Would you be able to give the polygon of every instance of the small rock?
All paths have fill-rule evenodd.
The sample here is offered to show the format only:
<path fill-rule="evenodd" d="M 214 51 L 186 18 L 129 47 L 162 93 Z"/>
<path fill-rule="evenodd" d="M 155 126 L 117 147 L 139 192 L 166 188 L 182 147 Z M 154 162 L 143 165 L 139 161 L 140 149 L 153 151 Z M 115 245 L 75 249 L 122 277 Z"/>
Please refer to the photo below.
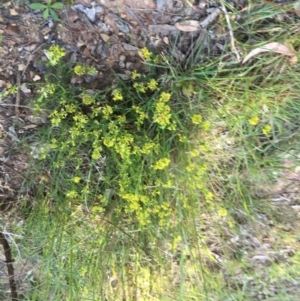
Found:
<path fill-rule="evenodd" d="M 20 87 L 21 91 L 26 94 L 30 94 L 31 92 L 31 90 L 26 87 L 26 83 L 23 83 Z"/>
<path fill-rule="evenodd" d="M 125 67 L 125 63 L 122 61 L 120 61 L 119 64 L 120 68 L 124 69 Z"/>
<path fill-rule="evenodd" d="M 137 51 L 138 49 L 138 48 L 134 46 L 123 42 L 122 44 L 124 49 L 128 51 Z"/>
<path fill-rule="evenodd" d="M 103 32 L 107 33 L 109 32 L 111 27 L 109 27 L 111 26 L 106 24 L 106 23 L 99 21 L 97 24 L 98 28 L 99 26 L 100 28 Z"/>
<path fill-rule="evenodd" d="M 3 88 L 5 86 L 6 82 L 4 80 L 0 80 L 0 88 Z"/>
<path fill-rule="evenodd" d="M 24 64 L 19 64 L 18 67 L 18 71 L 23 71 L 26 67 L 26 65 Z"/>
<path fill-rule="evenodd" d="M 133 64 L 132 62 L 126 62 L 126 69 L 131 69 L 132 68 Z"/>
<path fill-rule="evenodd" d="M 102 39 L 103 39 L 104 42 L 108 42 L 108 41 L 110 38 L 110 36 L 104 33 L 100 34 Z"/>
<path fill-rule="evenodd" d="M 38 117 L 33 115 L 30 115 L 26 116 L 26 121 L 28 121 L 33 124 L 45 124 L 47 122 L 47 118 L 45 117 L 38 116 Z"/>
<path fill-rule="evenodd" d="M 34 51 L 36 49 L 37 45 L 38 44 L 30 44 L 32 45 L 25 46 L 24 49 L 30 52 Z"/>
<path fill-rule="evenodd" d="M 14 16 L 17 16 L 18 14 L 15 10 L 14 8 L 13 8 L 9 10 L 10 14 L 10 15 Z"/>
<path fill-rule="evenodd" d="M 102 43 L 99 43 L 96 48 L 96 51 L 99 56 L 100 54 L 101 59 L 104 59 L 108 57 L 109 53 L 109 49 L 106 44 L 105 45 L 102 41 Z"/>
<path fill-rule="evenodd" d="M 205 0 L 200 0 L 199 4 L 198 5 L 199 8 L 201 9 L 205 9 L 207 4 Z"/>
<path fill-rule="evenodd" d="M 125 22 L 124 20 L 120 19 L 115 19 L 115 21 L 114 19 L 115 23 L 120 31 L 126 34 L 128 34 L 130 31 L 129 27 Z"/>
<path fill-rule="evenodd" d="M 257 255 L 253 256 L 250 260 L 254 263 L 263 264 L 261 265 L 268 266 L 272 264 L 272 260 L 269 256 L 265 255 Z"/>
<path fill-rule="evenodd" d="M 126 74 L 122 74 L 118 73 L 117 75 L 122 79 L 125 80 L 129 80 L 131 77 L 131 72 L 129 71 L 125 71 Z"/>
<path fill-rule="evenodd" d="M 293 206 L 290 207 L 297 212 L 300 212 L 300 205 L 295 205 Z"/>
<path fill-rule="evenodd" d="M 33 81 L 35 82 L 40 80 L 42 78 L 40 76 L 36 74 L 35 76 L 34 74 Z"/>
<path fill-rule="evenodd" d="M 149 25 L 149 30 L 151 33 L 152 34 L 162 35 L 165 36 L 172 35 L 176 35 L 179 33 L 179 29 L 178 29 L 174 26 L 166 24 L 162 24 L 158 25 Z"/>
<path fill-rule="evenodd" d="M 126 60 L 126 56 L 123 54 L 122 53 L 119 57 L 119 59 L 122 63 L 123 62 Z"/>

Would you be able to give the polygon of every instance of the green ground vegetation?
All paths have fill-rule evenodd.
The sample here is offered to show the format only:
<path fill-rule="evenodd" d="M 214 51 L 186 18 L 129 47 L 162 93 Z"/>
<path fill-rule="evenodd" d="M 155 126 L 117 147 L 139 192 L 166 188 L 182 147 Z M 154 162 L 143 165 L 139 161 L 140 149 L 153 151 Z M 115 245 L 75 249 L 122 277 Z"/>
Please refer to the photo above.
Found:
<path fill-rule="evenodd" d="M 295 254 L 287 263 L 275 263 L 258 272 L 248 262 L 243 248 L 233 250 L 228 240 L 240 234 L 240 222 L 236 214 L 241 212 L 249 229 L 261 233 L 261 223 L 257 218 L 263 214 L 275 222 L 272 232 L 278 239 L 274 248 L 284 245 L 296 246 L 298 237 L 295 231 L 287 233 L 281 228 L 287 222 L 266 196 L 265 188 L 273 185 L 284 168 L 284 159 L 289 158 L 297 164 L 299 149 L 300 104 L 299 64 L 290 64 L 288 57 L 266 53 L 255 57 L 243 65 L 233 63 L 235 57 L 230 51 L 216 58 L 208 57 L 186 69 L 173 63 L 171 57 L 155 55 L 145 48 L 140 51 L 149 71 L 146 75 L 134 70 L 129 81 L 119 81 L 103 90 L 89 90 L 69 85 L 71 75 L 92 76 L 96 70 L 84 65 L 70 65 L 64 62 L 65 49 L 54 45 L 47 50 L 48 72 L 35 100 L 31 103 L 36 114 L 49 116 L 49 124 L 39 131 L 35 148 L 30 149 L 33 158 L 24 185 L 36 192 L 34 198 L 20 198 L 16 205 L 24 223 L 11 223 L 10 232 L 23 237 L 15 236 L 17 255 L 27 259 L 35 269 L 27 278 L 30 288 L 25 291 L 25 300 L 113 301 L 124 300 L 263 300 L 251 294 L 264 292 L 267 300 L 297 300 L 287 289 L 286 281 L 299 281 L 299 254 Z M 300 36 L 296 24 L 298 17 L 285 8 L 267 3 L 260 5 L 250 4 L 240 15 L 239 19 L 233 22 L 237 48 L 246 53 L 255 47 L 271 41 L 286 43 L 295 51 L 299 50 Z M 270 282 L 280 285 L 275 295 L 268 291 Z M 219 253 L 213 252 L 212 245 L 216 245 Z"/>

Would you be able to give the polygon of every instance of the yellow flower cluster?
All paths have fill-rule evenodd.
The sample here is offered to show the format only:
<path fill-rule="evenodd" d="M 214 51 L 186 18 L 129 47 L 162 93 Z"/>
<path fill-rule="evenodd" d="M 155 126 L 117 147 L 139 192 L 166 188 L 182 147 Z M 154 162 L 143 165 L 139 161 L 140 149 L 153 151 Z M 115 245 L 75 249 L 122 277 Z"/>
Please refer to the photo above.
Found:
<path fill-rule="evenodd" d="M 86 74 L 91 75 L 96 74 L 97 72 L 96 68 L 88 66 L 81 64 L 74 66 L 74 72 L 76 75 L 81 76 Z"/>
<path fill-rule="evenodd" d="M 142 93 L 146 93 L 146 88 L 147 88 L 143 83 L 139 83 L 137 82 L 133 84 L 133 86 L 136 90 L 138 92 Z"/>
<path fill-rule="evenodd" d="M 197 125 L 201 124 L 202 120 L 202 116 L 199 114 L 194 114 L 191 119 L 193 124 Z"/>
<path fill-rule="evenodd" d="M 141 108 L 135 105 L 132 106 L 132 107 L 134 111 L 135 111 L 138 116 L 136 121 L 135 123 L 137 126 L 139 130 L 141 128 L 139 127 L 143 124 L 144 120 L 148 118 L 148 114 L 144 112 Z"/>
<path fill-rule="evenodd" d="M 8 96 L 9 95 L 13 95 L 17 93 L 18 91 L 18 86 L 14 85 L 9 85 L 9 87 L 7 89 L 2 95 L 4 98 Z"/>
<path fill-rule="evenodd" d="M 48 83 L 44 86 L 43 86 L 39 92 L 40 92 L 40 96 L 38 100 L 38 101 L 42 101 L 43 99 L 48 97 L 48 95 L 52 95 L 54 94 L 56 89 L 54 84 Z"/>
<path fill-rule="evenodd" d="M 112 97 L 114 101 L 122 101 L 123 99 L 122 91 L 119 89 L 114 89 L 112 92 Z"/>
<path fill-rule="evenodd" d="M 50 114 L 51 125 L 52 124 L 54 126 L 59 126 L 62 120 L 66 118 L 67 114 L 64 110 L 59 111 L 55 110 Z"/>
<path fill-rule="evenodd" d="M 82 96 L 82 103 L 85 105 L 90 105 L 94 103 L 95 101 L 93 97 L 89 94 L 88 93 L 84 93 Z"/>
<path fill-rule="evenodd" d="M 253 116 L 247 121 L 253 126 L 259 125 L 258 124 L 260 121 L 259 117 L 257 116 Z"/>
<path fill-rule="evenodd" d="M 154 122 L 156 123 L 163 129 L 167 127 L 170 129 L 173 129 L 171 121 L 171 110 L 170 105 L 166 104 L 170 99 L 172 94 L 168 93 L 162 92 L 158 100 L 155 105 L 155 110 L 153 118 Z"/>
<path fill-rule="evenodd" d="M 169 166 L 170 162 L 170 159 L 168 158 L 163 158 L 161 159 L 160 159 L 154 164 L 153 169 L 156 170 L 160 170 L 164 169 Z"/>
<path fill-rule="evenodd" d="M 57 45 L 51 45 L 49 49 L 44 51 L 51 65 L 53 66 L 57 65 L 61 58 L 65 56 L 66 53 L 64 48 L 60 47 Z"/>
<path fill-rule="evenodd" d="M 81 128 L 83 129 L 85 126 L 85 124 L 87 124 L 89 120 L 88 121 L 88 116 L 84 115 L 82 112 L 78 112 L 74 117 L 73 115 L 73 119 L 75 122 L 75 124 L 78 129 Z"/>
<path fill-rule="evenodd" d="M 113 112 L 113 110 L 111 106 L 107 105 L 102 108 L 102 112 L 104 117 L 104 119 L 109 119 L 110 116 Z"/>
<path fill-rule="evenodd" d="M 267 136 L 268 136 L 272 129 L 271 125 L 265 125 L 263 129 L 262 130 L 263 134 Z"/>
<path fill-rule="evenodd" d="M 77 176 L 76 175 L 73 179 L 73 182 L 77 184 L 80 182 L 81 178 Z"/>
<path fill-rule="evenodd" d="M 131 73 L 131 77 L 133 81 L 134 80 L 141 77 L 141 74 L 139 73 L 135 70 Z"/>
<path fill-rule="evenodd" d="M 140 54 L 146 61 L 150 61 L 152 57 L 153 54 L 148 50 L 149 49 L 145 47 L 140 50 Z"/>
<path fill-rule="evenodd" d="M 152 79 L 148 82 L 147 87 L 150 91 L 154 91 L 157 90 L 158 86 L 158 84 L 156 80 L 154 79 Z"/>

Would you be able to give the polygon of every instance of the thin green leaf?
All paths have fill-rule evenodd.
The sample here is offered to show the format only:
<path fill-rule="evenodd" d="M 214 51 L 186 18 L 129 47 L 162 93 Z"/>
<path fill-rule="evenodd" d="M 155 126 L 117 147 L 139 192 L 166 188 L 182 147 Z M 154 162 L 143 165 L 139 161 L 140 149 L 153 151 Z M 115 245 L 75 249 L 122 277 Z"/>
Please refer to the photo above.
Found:
<path fill-rule="evenodd" d="M 53 0 L 48 0 L 46 1 L 48 5 L 50 5 L 52 1 Z"/>
<path fill-rule="evenodd" d="M 30 8 L 36 10 L 44 9 L 48 7 L 47 6 L 43 4 L 39 3 L 33 3 L 29 5 Z"/>
<path fill-rule="evenodd" d="M 51 8 L 56 9 L 62 9 L 63 8 L 63 4 L 58 2 L 57 3 L 53 3 L 51 6 Z"/>
<path fill-rule="evenodd" d="M 51 8 L 49 8 L 50 13 L 51 17 L 56 21 L 60 21 L 59 20 L 57 13 Z"/>
<path fill-rule="evenodd" d="M 49 17 L 49 9 L 47 8 L 48 9 L 44 10 L 43 14 L 43 18 L 46 19 Z"/>

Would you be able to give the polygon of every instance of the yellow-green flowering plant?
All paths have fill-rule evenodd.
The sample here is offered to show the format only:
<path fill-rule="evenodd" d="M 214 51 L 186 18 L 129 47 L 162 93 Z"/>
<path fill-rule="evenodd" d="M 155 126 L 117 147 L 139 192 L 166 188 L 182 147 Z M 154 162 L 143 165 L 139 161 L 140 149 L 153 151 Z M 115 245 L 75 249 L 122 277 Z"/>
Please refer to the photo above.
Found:
<path fill-rule="evenodd" d="M 92 93 L 80 87 L 66 88 L 69 78 L 73 75 L 81 76 L 98 72 L 93 68 L 79 63 L 70 69 L 63 61 L 65 50 L 57 45 L 52 45 L 47 51 L 47 56 L 49 60 L 49 67 L 58 66 L 55 70 L 56 76 L 48 80 L 40 89 L 35 105 L 38 110 L 45 109 L 49 111 L 51 127 L 49 134 L 51 143 L 49 149 L 40 155 L 42 162 L 49 160 L 55 160 L 51 172 L 59 174 L 68 167 L 68 185 L 60 183 L 60 191 L 69 202 L 73 199 L 82 200 L 86 202 L 97 202 L 97 206 L 104 212 L 108 209 L 112 200 L 112 195 L 107 191 L 113 191 L 113 198 L 118 200 L 115 214 L 124 212 L 127 221 L 138 222 L 140 226 L 148 226 L 153 219 L 159 219 L 161 224 L 167 224 L 172 210 L 170 204 L 162 200 L 171 196 L 175 188 L 173 175 L 168 171 L 172 164 L 171 157 L 174 145 L 180 144 L 185 145 L 186 141 L 181 137 L 187 137 L 191 128 L 201 126 L 204 121 L 202 116 L 195 108 L 190 112 L 189 104 L 183 104 L 187 107 L 178 106 L 177 97 L 169 87 L 158 80 L 148 75 L 142 75 L 136 71 L 132 72 L 130 84 L 120 82 L 118 87 Z M 144 49 L 143 54 L 146 60 L 153 59 L 154 55 Z M 191 168 L 192 173 L 198 172 Z M 60 79 L 55 82 L 54 78 Z"/>

